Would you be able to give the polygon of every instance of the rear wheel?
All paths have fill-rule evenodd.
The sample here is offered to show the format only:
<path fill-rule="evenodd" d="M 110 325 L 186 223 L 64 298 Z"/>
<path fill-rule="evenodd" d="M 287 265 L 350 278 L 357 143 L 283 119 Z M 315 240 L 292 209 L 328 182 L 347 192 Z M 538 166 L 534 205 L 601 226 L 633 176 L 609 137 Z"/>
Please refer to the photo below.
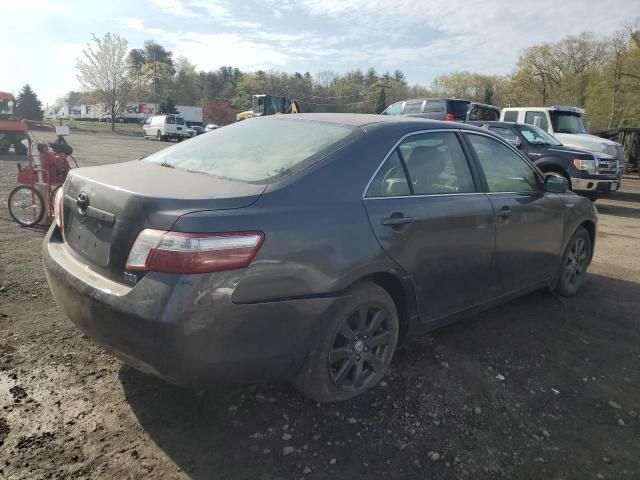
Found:
<path fill-rule="evenodd" d="M 156 140 L 161 141 L 163 141 L 163 137 L 160 130 L 158 130 L 156 134 Z"/>
<path fill-rule="evenodd" d="M 367 282 L 355 286 L 347 292 L 349 299 L 333 316 L 308 357 L 304 367 L 294 381 L 295 386 L 305 395 L 318 402 L 334 402 L 347 400 L 363 393 L 377 384 L 384 377 L 396 347 L 399 329 L 397 310 L 391 297 L 383 288 L 373 283 Z"/>
<path fill-rule="evenodd" d="M 21 225 L 26 226 L 32 226 L 38 224 L 43 218 L 45 210 L 45 203 L 42 194 L 33 187 L 25 185 L 21 185 L 13 189 L 9 196 L 8 203 L 9 213 L 14 220 Z"/>
<path fill-rule="evenodd" d="M 576 231 L 566 247 L 562 260 L 556 286 L 556 291 L 561 295 L 566 297 L 575 295 L 584 282 L 589 264 L 591 259 L 592 250 L 591 237 L 585 228 L 581 227 Z"/>

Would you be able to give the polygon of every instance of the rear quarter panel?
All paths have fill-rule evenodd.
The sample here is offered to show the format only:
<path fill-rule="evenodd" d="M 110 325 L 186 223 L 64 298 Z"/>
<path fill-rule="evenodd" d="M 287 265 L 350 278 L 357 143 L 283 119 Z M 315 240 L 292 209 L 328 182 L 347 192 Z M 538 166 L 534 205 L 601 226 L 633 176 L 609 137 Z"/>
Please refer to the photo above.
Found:
<path fill-rule="evenodd" d="M 349 146 L 297 175 L 270 186 L 255 204 L 246 208 L 213 212 L 196 212 L 180 217 L 172 229 L 177 231 L 208 232 L 259 230 L 265 232 L 265 240 L 253 263 L 239 274 L 233 297 L 235 303 L 249 303 L 310 296 L 329 295 L 342 291 L 359 278 L 378 272 L 391 272 L 400 276 L 404 275 L 402 269 L 386 255 L 373 234 L 362 200 L 364 188 L 389 149 L 402 134 L 402 129 L 387 128 L 384 135 L 368 133 Z"/>

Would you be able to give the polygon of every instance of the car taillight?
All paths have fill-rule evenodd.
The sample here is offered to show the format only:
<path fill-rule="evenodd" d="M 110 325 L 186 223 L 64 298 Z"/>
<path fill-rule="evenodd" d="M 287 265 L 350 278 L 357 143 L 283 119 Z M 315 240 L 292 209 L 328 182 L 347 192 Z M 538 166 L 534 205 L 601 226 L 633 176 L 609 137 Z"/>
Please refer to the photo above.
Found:
<path fill-rule="evenodd" d="M 55 223 L 62 233 L 63 232 L 64 222 L 63 215 L 64 197 L 63 186 L 57 189 L 54 199 L 53 210 L 54 211 Z"/>
<path fill-rule="evenodd" d="M 448 121 L 454 121 L 454 115 L 451 113 L 446 113 L 445 116 L 445 120 Z"/>
<path fill-rule="evenodd" d="M 144 229 L 138 236 L 131 250 L 125 267 L 130 270 L 141 270 L 174 273 L 205 273 L 247 267 L 251 262 L 260 248 L 264 240 L 264 232 L 200 233 L 169 232 L 151 229 Z"/>

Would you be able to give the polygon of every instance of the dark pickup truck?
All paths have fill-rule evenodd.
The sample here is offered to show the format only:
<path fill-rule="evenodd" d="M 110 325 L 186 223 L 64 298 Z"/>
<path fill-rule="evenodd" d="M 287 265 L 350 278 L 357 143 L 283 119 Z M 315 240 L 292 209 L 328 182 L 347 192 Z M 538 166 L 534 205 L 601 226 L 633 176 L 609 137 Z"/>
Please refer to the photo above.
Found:
<path fill-rule="evenodd" d="M 506 122 L 484 122 L 478 121 L 468 123 L 488 129 L 503 138 L 530 158 L 543 173 L 553 172 L 563 175 L 569 182 L 570 188 L 576 193 L 594 200 L 604 193 L 614 192 L 619 189 L 620 183 L 619 169 L 615 158 L 607 154 L 563 146 L 558 140 L 543 130 L 532 125 Z"/>

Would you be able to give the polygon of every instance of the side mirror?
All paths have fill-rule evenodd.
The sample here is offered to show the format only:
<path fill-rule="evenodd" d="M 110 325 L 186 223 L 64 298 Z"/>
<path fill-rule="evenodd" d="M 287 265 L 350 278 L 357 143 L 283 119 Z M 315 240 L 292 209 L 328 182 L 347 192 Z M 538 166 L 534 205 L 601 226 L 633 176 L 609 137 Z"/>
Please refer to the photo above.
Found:
<path fill-rule="evenodd" d="M 554 173 L 550 173 L 545 176 L 545 191 L 552 193 L 564 193 L 568 191 L 569 187 L 568 182 L 566 178 L 560 175 Z"/>

